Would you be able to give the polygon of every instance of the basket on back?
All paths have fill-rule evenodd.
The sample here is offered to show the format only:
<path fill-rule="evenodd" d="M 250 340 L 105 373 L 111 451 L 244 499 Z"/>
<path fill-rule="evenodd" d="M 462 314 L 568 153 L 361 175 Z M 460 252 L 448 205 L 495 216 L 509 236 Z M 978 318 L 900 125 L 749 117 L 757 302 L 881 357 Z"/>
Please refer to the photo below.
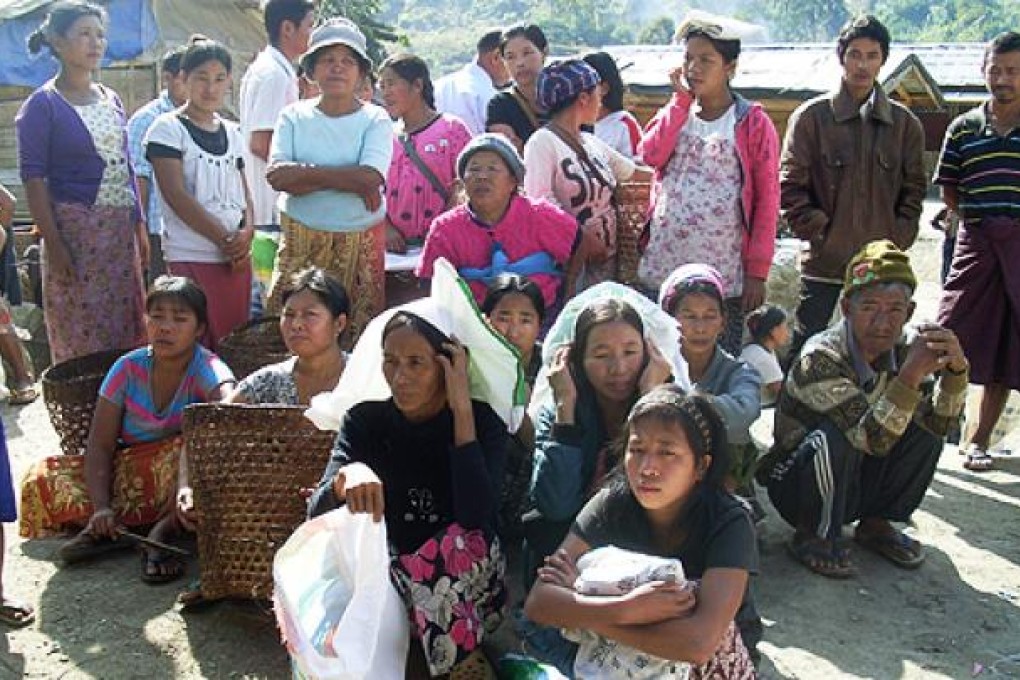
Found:
<path fill-rule="evenodd" d="M 617 278 L 622 283 L 630 284 L 636 282 L 640 258 L 639 247 L 639 240 L 648 218 L 651 185 L 651 181 L 620 182 L 615 191 L 618 215 L 617 234 Z"/>
<path fill-rule="evenodd" d="M 202 594 L 207 598 L 238 597 L 260 599 L 269 598 L 272 590 L 272 563 L 276 551 L 305 518 L 306 504 L 299 492 L 303 488 L 314 487 L 324 471 L 336 433 L 316 429 L 303 415 L 303 407 L 198 404 L 187 407 L 184 417 L 184 438 L 195 507 L 202 517 L 197 536 Z"/>
<path fill-rule="evenodd" d="M 107 373 L 117 359 L 130 350 L 111 350 L 79 357 L 51 366 L 43 372 L 40 378 L 43 396 L 53 427 L 60 439 L 62 452 L 66 455 L 85 455 L 88 438 L 99 390 Z"/>
<path fill-rule="evenodd" d="M 279 328 L 280 317 L 265 317 L 250 322 L 234 330 L 218 344 L 217 353 L 220 357 L 231 369 L 238 380 L 243 379 L 258 369 L 287 359 L 290 355 Z"/>

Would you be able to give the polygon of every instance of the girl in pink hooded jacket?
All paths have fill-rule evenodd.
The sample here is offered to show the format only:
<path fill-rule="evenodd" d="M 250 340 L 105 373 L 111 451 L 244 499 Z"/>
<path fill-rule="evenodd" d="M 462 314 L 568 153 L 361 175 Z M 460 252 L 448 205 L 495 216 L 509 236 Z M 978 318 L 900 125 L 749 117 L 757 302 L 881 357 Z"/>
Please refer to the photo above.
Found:
<path fill-rule="evenodd" d="M 702 261 L 721 271 L 726 287 L 727 324 L 722 343 L 729 352 L 739 352 L 745 312 L 764 303 L 765 283 L 772 260 L 779 208 L 779 142 L 774 126 L 760 105 L 749 102 L 729 89 L 740 50 L 740 41 L 726 26 L 687 19 L 677 32 L 686 44 L 685 64 L 669 74 L 675 93 L 670 102 L 649 122 L 639 146 L 639 155 L 656 170 L 652 202 L 649 239 L 640 263 L 638 275 L 645 286 L 655 289 L 679 265 Z"/>

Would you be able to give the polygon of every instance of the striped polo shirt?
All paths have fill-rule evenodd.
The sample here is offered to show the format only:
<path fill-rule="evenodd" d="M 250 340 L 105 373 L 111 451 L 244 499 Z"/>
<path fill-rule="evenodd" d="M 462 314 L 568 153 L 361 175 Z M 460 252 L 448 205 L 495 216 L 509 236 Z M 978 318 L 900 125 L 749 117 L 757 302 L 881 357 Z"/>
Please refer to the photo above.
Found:
<path fill-rule="evenodd" d="M 988 120 L 987 103 L 956 117 L 947 129 L 940 161 L 933 182 L 940 185 L 958 187 L 959 210 L 965 222 L 973 224 L 986 216 L 1007 216 L 1020 218 L 1020 128 L 1015 128 L 1005 135 L 999 135 Z"/>

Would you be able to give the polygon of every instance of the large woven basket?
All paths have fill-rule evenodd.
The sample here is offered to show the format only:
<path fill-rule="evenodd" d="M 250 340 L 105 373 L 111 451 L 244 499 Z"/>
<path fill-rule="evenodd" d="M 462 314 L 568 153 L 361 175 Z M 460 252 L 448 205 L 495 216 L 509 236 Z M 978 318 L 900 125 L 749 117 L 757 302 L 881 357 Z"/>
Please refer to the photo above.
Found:
<path fill-rule="evenodd" d="M 618 207 L 617 242 L 617 277 L 620 282 L 628 284 L 636 282 L 640 257 L 638 241 L 648 218 L 651 184 L 650 180 L 619 183 L 615 191 Z"/>
<path fill-rule="evenodd" d="M 238 380 L 242 379 L 262 367 L 283 361 L 290 355 L 279 329 L 280 317 L 264 317 L 250 322 L 233 331 L 217 345 L 217 353 L 231 369 Z"/>
<path fill-rule="evenodd" d="M 184 438 L 195 506 L 202 518 L 197 532 L 202 595 L 210 599 L 229 597 L 267 599 L 272 593 L 272 564 L 276 551 L 305 518 L 306 504 L 299 492 L 303 488 L 314 487 L 320 479 L 329 457 L 335 433 L 316 429 L 303 415 L 303 409 L 299 407 L 199 404 L 186 407 L 184 418 Z"/>
<path fill-rule="evenodd" d="M 79 357 L 47 368 L 41 375 L 42 394 L 54 429 L 59 436 L 63 453 L 67 455 L 85 455 L 88 438 L 100 387 L 107 373 L 117 359 L 130 350 L 112 350 Z"/>

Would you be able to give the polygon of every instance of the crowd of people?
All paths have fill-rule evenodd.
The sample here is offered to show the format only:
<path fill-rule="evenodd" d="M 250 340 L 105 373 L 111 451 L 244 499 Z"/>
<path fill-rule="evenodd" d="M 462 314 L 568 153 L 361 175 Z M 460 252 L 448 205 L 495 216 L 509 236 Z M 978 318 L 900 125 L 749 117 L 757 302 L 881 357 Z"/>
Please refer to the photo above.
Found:
<path fill-rule="evenodd" d="M 734 23 L 689 17 L 676 31 L 685 62 L 670 74 L 674 95 L 644 128 L 624 109 L 620 71 L 606 52 L 550 61 L 550 45 L 538 25 L 520 24 L 482 36 L 474 62 L 434 83 L 422 58 L 398 53 L 375 65 L 360 27 L 340 17 L 318 24 L 310 0 L 269 0 L 264 10 L 269 43 L 241 78 L 239 124 L 220 115 L 233 76 L 230 51 L 201 35 L 162 58 L 162 94 L 128 118 L 116 93 L 93 79 L 107 43 L 104 9 L 80 0 L 56 3 L 27 47 L 52 52 L 60 71 L 26 100 L 16 118 L 21 177 L 43 246 L 43 296 L 51 357 L 56 364 L 100 351 L 125 350 L 103 381 L 85 455 L 40 459 L 22 483 L 20 528 L 28 538 L 79 530 L 58 552 L 66 564 L 122 548 L 125 529 L 146 527 L 156 545 L 200 528 L 181 434 L 183 409 L 201 402 L 305 405 L 328 413 L 338 431 L 329 462 L 307 505 L 310 518 L 341 508 L 385 522 L 392 555 L 390 577 L 412 620 L 408 677 L 458 676 L 510 604 L 524 649 L 568 676 L 613 677 L 613 669 L 659 663 L 699 678 L 753 678 L 762 627 L 750 586 L 759 569 L 754 526 L 765 514 L 755 483 L 792 529 L 791 557 L 816 574 L 843 579 L 856 571 L 843 528 L 855 522 L 854 542 L 905 569 L 924 561 L 921 542 L 897 528 L 920 504 L 971 381 L 984 386 L 978 427 L 965 450 L 969 470 L 989 469 L 988 440 L 1010 389 L 1020 388 L 1019 291 L 1007 265 L 1017 248 L 1016 148 L 1020 140 L 1020 34 L 1003 34 L 988 46 L 984 63 L 991 100 L 951 124 L 935 179 L 960 226 L 937 322 L 910 322 L 917 280 L 906 251 L 916 238 L 925 189 L 922 125 L 875 80 L 890 51 L 889 31 L 871 15 L 850 20 L 835 43 L 844 77 L 832 93 L 807 101 L 792 114 L 783 144 L 764 108 L 732 90 L 742 43 Z M 254 297 L 263 296 L 292 357 L 238 380 L 214 352 L 225 337 L 251 319 Z M 764 302 L 780 216 L 808 246 L 800 305 L 792 314 Z M 653 183 L 636 283 L 619 283 L 617 188 L 629 180 Z M 609 545 L 632 552 L 629 590 L 584 590 L 589 564 Z M 386 308 L 386 252 L 416 256 L 416 301 Z M 173 552 L 145 546 L 140 577 L 151 584 L 175 581 L 187 567 Z M 250 263 L 255 238 L 278 241 L 271 281 L 262 291 Z M 450 316 L 430 285 L 454 271 L 468 311 Z M 775 408 L 775 442 L 766 453 L 749 436 L 764 407 Z M 32 607 L 4 594 L 1 620 L 17 627 L 33 621 Z M 659 557 L 680 562 L 683 579 L 640 580 Z M 507 592 L 506 555 L 520 555 L 527 594 Z M 17 516 L 6 468 L 0 471 L 0 521 Z M 511 416 L 498 395 L 521 387 L 528 415 Z M 32 377 L 15 365 L 16 397 L 27 399 Z M 502 353 L 484 353 L 469 343 L 489 333 Z M 448 609 L 423 608 L 422 599 L 450 596 Z M 590 655 L 589 639 L 609 641 L 607 655 Z"/>

